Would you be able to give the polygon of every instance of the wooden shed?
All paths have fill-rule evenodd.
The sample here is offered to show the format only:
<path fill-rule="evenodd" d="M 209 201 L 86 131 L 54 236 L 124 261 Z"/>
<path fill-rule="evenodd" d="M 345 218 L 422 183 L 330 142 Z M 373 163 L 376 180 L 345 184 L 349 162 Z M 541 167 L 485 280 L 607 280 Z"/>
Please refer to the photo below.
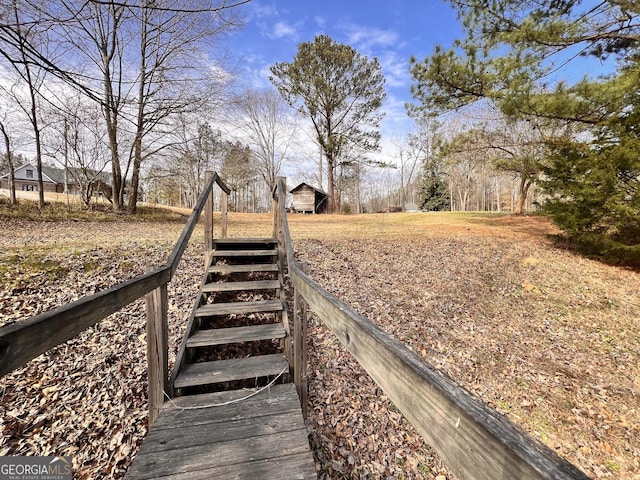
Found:
<path fill-rule="evenodd" d="M 327 203 L 327 194 L 320 190 L 305 183 L 301 183 L 290 191 L 293 196 L 292 207 L 291 207 L 294 212 L 303 213 L 311 213 L 313 214 L 326 212 L 328 206 Z"/>

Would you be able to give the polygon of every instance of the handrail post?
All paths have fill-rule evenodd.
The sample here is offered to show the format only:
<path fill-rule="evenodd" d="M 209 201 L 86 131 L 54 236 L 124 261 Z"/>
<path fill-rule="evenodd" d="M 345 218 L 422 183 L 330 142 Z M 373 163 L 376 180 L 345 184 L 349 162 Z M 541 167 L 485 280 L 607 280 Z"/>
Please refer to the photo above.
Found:
<path fill-rule="evenodd" d="M 280 199 L 286 198 L 286 177 L 277 177 L 277 187 L 273 202 L 273 216 L 274 226 L 273 237 L 277 240 L 280 268 L 283 273 L 285 272 L 286 254 L 286 243 L 283 224 L 282 211 L 285 205 L 280 205 Z"/>
<path fill-rule="evenodd" d="M 308 384 L 307 361 L 307 341 L 308 319 L 308 306 L 298 289 L 294 287 L 294 377 L 294 381 L 300 400 L 302 409 L 303 417 L 306 420 L 308 412 Z M 307 272 L 307 263 L 303 261 L 300 265 L 301 270 L 305 273 Z"/>
<path fill-rule="evenodd" d="M 277 234 L 279 226 L 280 209 L 279 206 L 279 189 L 280 183 L 279 178 L 276 182 L 276 188 L 274 191 L 272 202 L 273 226 L 273 238 L 277 238 Z"/>
<path fill-rule="evenodd" d="M 228 194 L 222 190 L 221 195 L 221 206 L 220 204 L 221 210 L 221 238 L 227 238 L 228 214 L 227 215 L 228 209 Z"/>
<path fill-rule="evenodd" d="M 164 401 L 164 396 L 168 388 L 168 307 L 167 284 L 165 283 L 145 296 L 147 320 L 147 329 L 146 333 L 147 339 L 148 381 L 149 427 L 153 424 L 162 408 Z"/>
<path fill-rule="evenodd" d="M 208 255 L 213 249 L 213 188 L 207 193 L 207 200 L 204 209 L 204 224 L 205 222 L 204 231 L 204 235 L 205 263 L 208 259 Z M 207 185 L 214 173 L 210 171 L 205 171 L 205 185 Z M 206 264 L 205 268 L 209 266 Z"/>

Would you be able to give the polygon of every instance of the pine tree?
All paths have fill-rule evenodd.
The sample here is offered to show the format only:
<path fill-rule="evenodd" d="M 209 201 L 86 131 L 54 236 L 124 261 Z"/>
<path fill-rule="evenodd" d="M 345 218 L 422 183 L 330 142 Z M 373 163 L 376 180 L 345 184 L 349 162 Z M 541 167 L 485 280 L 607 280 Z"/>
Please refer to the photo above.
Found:
<path fill-rule="evenodd" d="M 640 93 L 636 90 L 626 96 L 627 108 L 598 128 L 592 142 L 588 143 L 565 140 L 553 142 L 550 146 L 551 154 L 544 169 L 545 178 L 541 186 L 549 198 L 543 206 L 543 211 L 548 213 L 556 224 L 576 240 L 579 246 L 586 252 L 602 254 L 612 260 L 640 266 L 640 132 L 637 127 L 640 123 Z M 626 69 L 623 75 L 640 73 L 640 64 Z"/>
<path fill-rule="evenodd" d="M 451 206 L 451 202 L 450 195 L 447 183 L 443 175 L 437 167 L 437 162 L 434 160 L 426 160 L 423 166 L 422 176 L 419 195 L 420 195 L 419 209 L 427 211 L 442 211 L 449 210 Z"/>
<path fill-rule="evenodd" d="M 379 129 L 382 114 L 380 109 L 386 96 L 384 89 L 384 78 L 380 64 L 376 58 L 371 59 L 362 55 L 350 46 L 341 44 L 324 35 L 320 35 L 312 42 L 305 42 L 298 45 L 298 51 L 292 63 L 282 62 L 270 67 L 273 75 L 269 78 L 287 102 L 311 119 L 320 146 L 327 163 L 328 185 L 328 204 L 331 212 L 339 209 L 336 172 L 345 150 L 352 147 L 365 151 L 376 151 L 379 147 L 380 134 Z"/>

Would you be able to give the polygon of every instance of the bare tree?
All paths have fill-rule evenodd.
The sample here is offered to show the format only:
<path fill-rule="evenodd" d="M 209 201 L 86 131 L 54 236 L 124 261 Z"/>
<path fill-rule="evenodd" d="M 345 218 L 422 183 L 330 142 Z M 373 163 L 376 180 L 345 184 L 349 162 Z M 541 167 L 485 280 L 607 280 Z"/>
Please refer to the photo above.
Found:
<path fill-rule="evenodd" d="M 298 132 L 298 121 L 289 105 L 274 88 L 261 89 L 263 90 L 250 89 L 237 96 L 233 103 L 235 116 L 239 127 L 252 147 L 260 174 L 268 186 L 269 190 L 273 190 L 288 152 Z"/>
<path fill-rule="evenodd" d="M 2 134 L 4 142 L 6 159 L 9 172 L 9 179 L 8 183 L 10 194 L 10 205 L 16 205 L 17 203 L 15 185 L 15 165 L 13 161 L 13 154 L 9 135 L 5 126 L 6 120 L 2 120 L 0 123 L 0 130 Z"/>
<path fill-rule="evenodd" d="M 37 177 L 40 209 L 45 206 L 44 195 L 44 187 L 42 173 L 42 153 L 41 132 L 38 91 L 43 82 L 46 71 L 30 61 L 29 51 L 37 44 L 41 46 L 45 44 L 43 37 L 44 33 L 37 19 L 29 16 L 34 11 L 16 0 L 12 1 L 10 9 L 5 8 L 5 15 L 13 20 L 10 25 L 11 37 L 14 43 L 7 48 L 0 51 L 9 62 L 22 81 L 20 85 L 14 84 L 12 94 L 17 104 L 29 120 L 31 126 L 35 146 Z M 26 86 L 27 101 L 25 102 L 18 91 L 18 87 Z M 13 51 L 9 50 L 13 46 Z"/>
<path fill-rule="evenodd" d="M 165 160 L 159 170 L 155 170 L 155 175 L 162 177 L 161 171 L 168 173 L 174 180 L 180 191 L 181 204 L 191 208 L 195 203 L 204 185 L 205 175 L 206 170 L 213 170 L 220 171 L 224 152 L 221 132 L 212 128 L 209 123 L 200 123 L 191 115 L 179 115 L 180 120 L 174 133 L 179 139 L 165 156 Z M 168 186 L 168 182 L 163 182 Z"/>
<path fill-rule="evenodd" d="M 225 2 L 221 2 L 217 11 L 204 11 L 200 6 L 201 2 L 188 2 L 185 8 L 172 8 L 175 2 L 168 0 L 143 0 L 138 10 L 133 11 L 139 34 L 139 66 L 136 97 L 135 132 L 132 148 L 131 184 L 128 202 L 128 210 L 133 213 L 136 209 L 141 165 L 144 160 L 167 146 L 159 144 L 146 150 L 143 141 L 149 133 L 156 131 L 172 115 L 189 111 L 196 112 L 201 110 L 209 99 L 208 92 L 199 87 L 203 82 L 221 84 L 221 79 L 216 76 L 206 56 L 201 48 L 240 23 L 233 10 L 226 12 Z"/>
<path fill-rule="evenodd" d="M 50 149 L 48 153 L 56 162 L 64 167 L 65 175 L 65 193 L 69 192 L 69 176 L 71 176 L 76 190 L 85 206 L 89 208 L 93 196 L 99 189 L 110 201 L 112 192 L 106 189 L 104 174 L 110 162 L 110 153 L 107 133 L 104 121 L 100 113 L 96 111 L 93 103 L 76 93 L 66 97 L 58 108 L 53 107 L 49 119 L 50 128 L 45 138 Z"/>
<path fill-rule="evenodd" d="M 128 10 L 125 3 L 107 2 L 83 2 L 79 0 L 60 0 L 57 9 L 48 10 L 43 6 L 43 13 L 57 29 L 77 68 L 85 72 L 83 85 L 99 103 L 103 114 L 108 137 L 111 160 L 112 178 L 111 177 L 112 192 L 111 196 L 114 210 L 121 210 L 123 205 L 124 185 L 120 151 L 120 123 L 125 112 L 127 86 L 124 82 L 127 67 L 125 52 L 132 39 L 132 33 L 125 27 L 128 19 Z"/>
<path fill-rule="evenodd" d="M 137 200 L 141 164 L 167 145 L 161 145 L 162 128 L 169 128 L 167 118 L 183 110 L 199 110 L 214 90 L 204 82 L 214 76 L 218 81 L 221 75 L 212 67 L 213 59 L 204 52 L 216 36 L 239 24 L 235 9 L 249 0 L 188 0 L 177 6 L 167 0 L 144 0 L 138 3 L 107 1 L 60 0 L 56 2 L 30 3 L 41 19 L 32 25 L 45 25 L 52 30 L 59 47 L 66 49 L 65 62 L 53 62 L 30 42 L 24 45 L 23 63 L 41 67 L 98 102 L 104 116 L 111 154 L 113 207 L 118 211 L 125 207 L 125 195 L 129 193 L 128 208 L 134 212 Z M 15 35 L 26 23 L 18 19 L 12 29 L 0 24 L 0 54 L 9 59 L 20 58 L 10 51 L 21 45 Z M 126 178 L 131 178 L 130 188 L 126 182 Z"/>

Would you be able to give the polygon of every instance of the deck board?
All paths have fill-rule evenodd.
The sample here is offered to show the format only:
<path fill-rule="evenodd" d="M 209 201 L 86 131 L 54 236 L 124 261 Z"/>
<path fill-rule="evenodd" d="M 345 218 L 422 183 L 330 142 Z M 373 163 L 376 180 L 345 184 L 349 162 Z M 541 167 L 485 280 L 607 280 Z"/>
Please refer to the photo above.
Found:
<path fill-rule="evenodd" d="M 229 391 L 222 396 L 214 394 L 183 397 L 177 398 L 174 405 L 170 404 L 162 411 L 125 476 L 127 480 L 166 479 L 191 480 L 209 478 L 273 479 L 300 479 L 317 478 L 297 395 L 293 383 L 274 386 L 248 399 L 227 405 L 217 406 L 229 398 Z M 247 392 L 234 392 L 235 396 L 244 396 Z M 209 408 L 187 409 L 206 405 Z"/>
<path fill-rule="evenodd" d="M 221 282 L 203 284 L 202 291 L 207 293 L 222 292 L 244 291 L 265 290 L 273 289 L 276 290 L 281 287 L 279 280 L 255 280 L 253 281 Z"/>
<path fill-rule="evenodd" d="M 278 252 L 274 249 L 260 249 L 250 250 L 213 250 L 213 257 L 261 257 L 276 256 Z"/>
<path fill-rule="evenodd" d="M 287 371 L 289 366 L 284 354 L 271 354 L 259 356 L 195 363 L 185 365 L 178 375 L 174 383 L 175 388 L 184 388 L 192 386 L 220 383 L 259 377 L 274 376 Z"/>
<path fill-rule="evenodd" d="M 254 301 L 221 303 L 217 303 L 204 305 L 198 308 L 195 313 L 195 317 L 218 316 L 236 314 L 244 314 L 283 311 L 283 306 L 282 301 L 276 300 L 263 300 L 261 301 Z"/>
<path fill-rule="evenodd" d="M 286 334 L 282 323 L 273 323 L 275 324 L 254 325 L 250 326 L 200 330 L 193 334 L 187 341 L 187 347 L 190 348 L 246 342 L 284 338 Z"/>
<path fill-rule="evenodd" d="M 217 264 L 208 268 L 208 273 L 228 274 L 237 273 L 271 272 L 275 272 L 279 271 L 279 264 L 274 263 L 266 264 L 243 264 L 237 265 Z"/>

